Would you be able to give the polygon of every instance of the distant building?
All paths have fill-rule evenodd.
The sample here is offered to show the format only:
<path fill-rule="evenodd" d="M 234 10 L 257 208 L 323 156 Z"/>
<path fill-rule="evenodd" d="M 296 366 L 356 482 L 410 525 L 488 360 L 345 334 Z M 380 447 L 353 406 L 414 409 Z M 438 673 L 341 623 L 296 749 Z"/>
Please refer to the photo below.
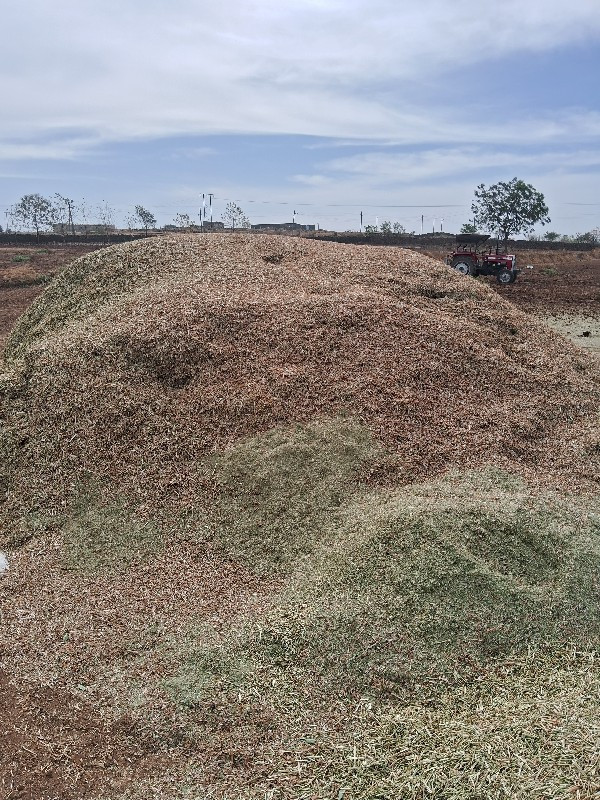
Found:
<path fill-rule="evenodd" d="M 292 222 L 288 222 L 286 223 L 264 223 L 256 224 L 251 226 L 252 230 L 283 230 L 298 231 L 302 230 L 307 231 L 315 231 L 315 225 L 309 225 Z"/>
<path fill-rule="evenodd" d="M 224 222 L 218 221 L 212 222 L 204 220 L 202 224 L 202 228 L 206 231 L 222 231 L 226 228 Z"/>

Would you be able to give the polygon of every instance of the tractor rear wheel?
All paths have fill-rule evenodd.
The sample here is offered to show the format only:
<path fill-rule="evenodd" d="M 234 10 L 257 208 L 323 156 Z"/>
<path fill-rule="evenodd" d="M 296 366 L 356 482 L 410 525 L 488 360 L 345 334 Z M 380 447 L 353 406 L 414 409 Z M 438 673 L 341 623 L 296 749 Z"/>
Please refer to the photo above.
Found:
<path fill-rule="evenodd" d="M 514 282 L 516 278 L 516 275 L 512 270 L 502 269 L 497 273 L 496 278 L 498 283 L 506 285 Z"/>
<path fill-rule="evenodd" d="M 475 267 L 472 260 L 464 258 L 460 258 L 453 261 L 452 267 L 460 273 L 465 275 L 475 276 Z"/>

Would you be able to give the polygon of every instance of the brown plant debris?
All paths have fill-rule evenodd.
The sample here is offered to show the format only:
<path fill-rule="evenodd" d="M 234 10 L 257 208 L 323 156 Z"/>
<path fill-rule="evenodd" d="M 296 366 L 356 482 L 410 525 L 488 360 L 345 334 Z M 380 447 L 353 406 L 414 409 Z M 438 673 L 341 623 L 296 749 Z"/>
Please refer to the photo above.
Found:
<path fill-rule="evenodd" d="M 598 393 L 598 369 L 593 360 L 477 282 L 469 281 L 427 258 L 405 250 L 354 246 L 263 236 L 213 236 L 147 240 L 113 247 L 81 258 L 49 287 L 23 318 L 7 344 L 3 412 L 6 433 L 2 441 L 9 482 L 9 505 L 56 508 L 82 480 L 116 484 L 139 505 L 191 505 L 198 492 L 197 462 L 202 455 L 271 428 L 324 417 L 347 416 L 365 425 L 394 458 L 384 467 L 407 481 L 446 470 L 451 465 L 474 467 L 487 463 L 548 474 L 564 482 L 597 481 L 594 432 Z"/>
<path fill-rule="evenodd" d="M 0 790 L 8 800 L 422 800 L 589 800 L 598 796 L 600 689 L 598 666 L 600 531 L 598 508 L 598 364 L 592 357 L 510 304 L 487 286 L 410 251 L 264 236 L 193 235 L 140 241 L 84 255 L 53 281 L 20 321 L 7 344 L 0 384 L 0 545 L 11 565 L 0 577 Z"/>

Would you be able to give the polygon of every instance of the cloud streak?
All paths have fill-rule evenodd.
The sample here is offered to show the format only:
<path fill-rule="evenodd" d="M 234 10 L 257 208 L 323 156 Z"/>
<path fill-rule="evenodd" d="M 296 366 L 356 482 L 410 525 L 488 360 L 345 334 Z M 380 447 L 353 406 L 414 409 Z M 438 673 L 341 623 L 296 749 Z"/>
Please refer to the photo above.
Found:
<path fill-rule="evenodd" d="M 50 6 L 40 0 L 26 0 L 5 11 L 2 59 L 5 78 L 2 93 L 5 115 L 4 136 L 47 135 L 66 127 L 88 130 L 91 137 L 106 141 L 181 134 L 236 133 L 277 133 L 381 139 L 405 130 L 404 141 L 417 141 L 442 115 L 398 102 L 391 106 L 385 89 L 391 82 L 399 96 L 420 81 L 433 79 L 447 71 L 520 52 L 541 51 L 600 38 L 600 17 L 595 0 L 573 0 L 567 5 L 556 0 L 494 1 L 484 4 L 470 0 L 409 2 L 338 0 L 254 0 L 211 5 L 182 0 L 169 5 L 153 0 L 140 11 L 139 3 L 89 0 L 84 4 L 68 0 Z M 473 131 L 471 141 L 481 140 Z"/>

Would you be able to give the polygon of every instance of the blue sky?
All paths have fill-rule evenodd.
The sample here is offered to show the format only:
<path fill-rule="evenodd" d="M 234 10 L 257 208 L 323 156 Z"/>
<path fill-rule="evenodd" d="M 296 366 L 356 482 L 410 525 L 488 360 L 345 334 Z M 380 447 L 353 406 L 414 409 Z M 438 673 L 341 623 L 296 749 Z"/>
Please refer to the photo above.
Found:
<path fill-rule="evenodd" d="M 139 203 L 154 212 L 160 224 L 170 223 L 177 213 L 198 214 L 201 193 L 214 193 L 214 219 L 219 219 L 227 201 L 236 201 L 254 222 L 297 220 L 339 230 L 358 229 L 362 209 L 366 225 L 388 218 L 418 232 L 423 214 L 426 229 L 456 230 L 468 219 L 475 186 L 518 177 L 544 192 L 553 222 L 547 228 L 571 235 L 600 227 L 600 0 L 486 0 L 406 0 L 234 0 L 222 5 L 199 0 L 148 0 L 142 5 L 126 0 L 55 0 L 23 0 L 2 12 L 3 46 L 1 50 L 0 215 L 26 193 L 61 194 L 86 203 L 92 216 L 99 203 L 107 202 L 121 224 Z"/>

